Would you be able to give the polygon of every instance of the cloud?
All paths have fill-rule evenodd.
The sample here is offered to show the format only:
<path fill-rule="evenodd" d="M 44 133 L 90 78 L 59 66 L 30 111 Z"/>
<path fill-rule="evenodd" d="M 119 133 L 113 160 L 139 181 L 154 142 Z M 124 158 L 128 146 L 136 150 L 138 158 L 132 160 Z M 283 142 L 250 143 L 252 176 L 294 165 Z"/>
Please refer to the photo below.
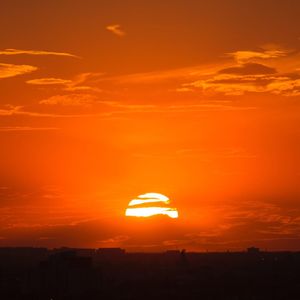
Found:
<path fill-rule="evenodd" d="M 101 92 L 102 90 L 96 87 L 91 86 L 88 84 L 93 83 L 95 77 L 96 78 L 97 78 L 103 74 L 101 73 L 83 73 L 78 75 L 73 79 L 51 78 L 53 77 L 43 78 L 38 78 L 26 81 L 27 84 L 36 85 L 46 85 L 50 86 L 52 85 L 61 86 L 63 90 L 71 92 L 79 92 L 84 91 L 97 92 Z"/>
<path fill-rule="evenodd" d="M 39 79 L 34 79 L 26 81 L 26 83 L 34 85 L 67 85 L 73 82 L 70 80 L 63 79 L 57 78 L 37 78 Z"/>
<path fill-rule="evenodd" d="M 98 99 L 98 97 L 90 94 L 68 94 L 66 95 L 57 95 L 40 101 L 39 104 L 52 106 L 56 105 L 63 106 L 78 106 L 90 108 L 93 108 L 95 115 L 103 114 L 103 116 L 136 113 L 185 113 L 192 112 L 215 111 L 251 110 L 256 109 L 256 107 L 244 106 L 236 106 L 229 102 L 223 103 L 207 102 L 199 104 L 173 105 L 168 105 L 138 104 L 124 103 L 116 101 L 103 101 Z"/>
<path fill-rule="evenodd" d="M 124 235 L 120 235 L 118 236 L 113 237 L 103 240 L 99 241 L 100 244 L 118 244 L 123 243 L 129 240 L 130 239 L 129 236 Z"/>
<path fill-rule="evenodd" d="M 0 127 L 0 132 L 4 132 L 19 131 L 40 131 L 57 130 L 60 128 L 50 127 L 39 127 L 21 126 L 8 126 L 6 127 Z"/>
<path fill-rule="evenodd" d="M 300 95 L 300 74 L 295 67 L 292 70 L 291 66 L 296 66 L 299 58 L 298 55 L 290 54 L 290 52 L 277 50 L 278 51 L 270 51 L 261 52 L 262 56 L 254 54 L 250 51 L 241 51 L 243 54 L 243 59 L 237 59 L 239 63 L 234 63 L 230 66 L 225 67 L 221 67 L 213 73 L 201 76 L 200 74 L 199 79 L 190 83 L 182 84 L 182 87 L 190 89 L 195 87 L 200 92 L 207 96 L 216 94 L 233 95 L 243 95 L 246 93 L 269 93 L 288 97 Z M 249 59 L 254 57 L 275 58 L 269 65 L 254 62 L 247 62 L 244 58 L 244 53 Z M 285 63 L 287 58 L 283 62 L 282 57 L 289 55 L 288 60 L 289 64 Z M 239 55 L 240 51 L 236 51 L 237 55 Z M 280 70 L 284 68 L 284 72 Z"/>
<path fill-rule="evenodd" d="M 210 95 L 218 94 L 231 95 L 242 95 L 248 92 L 265 92 L 265 87 L 257 83 L 263 78 L 254 76 L 227 76 L 217 75 L 209 79 L 199 80 L 191 83 L 188 85 L 200 89 L 203 94 Z"/>
<path fill-rule="evenodd" d="M 273 93 L 278 95 L 293 96 L 300 96 L 300 79 L 292 79 L 288 77 L 284 77 L 280 79 L 274 81 L 268 85 L 268 89 Z"/>
<path fill-rule="evenodd" d="M 194 93 L 201 93 L 206 96 L 213 96 L 219 94 L 230 96 L 235 95 L 243 95 L 246 93 L 269 93 L 288 97 L 300 95 L 299 52 L 283 49 L 277 46 L 267 46 L 259 51 L 237 51 L 227 54 L 227 58 L 233 58 L 234 60 L 224 62 L 216 63 L 214 67 L 201 69 L 200 67 L 195 67 L 188 69 L 175 70 L 158 74 L 144 74 L 141 78 L 150 82 L 150 80 L 171 80 L 181 85 L 173 89 L 179 93 L 185 92 Z M 134 79 L 142 83 L 137 74 L 135 77 L 128 77 L 128 79 Z M 260 63 L 264 59 L 264 64 Z"/>
<path fill-rule="evenodd" d="M 0 116 L 5 116 L 7 117 L 12 116 L 21 115 L 29 117 L 38 117 L 57 118 L 61 118 L 82 117 L 93 116 L 97 115 L 102 116 L 105 114 L 88 114 L 80 113 L 76 114 L 60 113 L 40 112 L 38 111 L 26 110 L 26 107 L 22 106 L 18 106 L 8 105 L 3 108 L 0 108 Z"/>
<path fill-rule="evenodd" d="M 193 214 L 188 218 L 178 219 L 174 224 L 165 219 L 160 219 L 162 231 L 151 230 L 157 227 L 157 220 L 147 219 L 147 223 L 139 222 L 138 230 L 135 223 L 130 223 L 121 216 L 109 215 L 104 219 L 97 219 L 97 213 L 92 210 L 82 210 L 81 206 L 77 207 L 73 201 L 75 197 L 74 193 L 69 194 L 62 194 L 56 191 L 51 197 L 52 201 L 45 202 L 42 196 L 45 191 L 29 191 L 23 192 L 12 189 L 3 192 L 7 202 L 1 203 L 0 211 L 4 221 L 0 223 L 0 236 L 6 236 L 11 242 L 14 238 L 20 241 L 20 232 L 27 235 L 21 237 L 28 243 L 40 237 L 55 237 L 52 247 L 61 244 L 70 245 L 77 241 L 79 246 L 87 244 L 97 246 L 134 248 L 155 247 L 159 250 L 177 246 L 191 250 L 202 250 L 207 249 L 212 250 L 241 249 L 252 244 L 262 247 L 265 241 L 280 241 L 284 239 L 290 239 L 290 243 L 281 243 L 281 247 L 296 248 L 292 240 L 299 239 L 300 225 L 299 209 L 297 200 L 289 206 L 281 205 L 276 201 L 265 197 L 259 199 L 250 195 L 229 200 L 224 199 L 217 201 L 202 202 L 198 211 L 193 208 Z M 40 199 L 40 202 L 28 204 L 28 199 Z M 22 200 L 11 206 L 15 199 Z M 211 220 L 207 223 L 202 221 L 206 218 Z M 145 239 L 145 232 L 148 234 Z M 196 225 L 192 219 L 196 220 Z M 53 200 L 57 197 L 57 201 Z"/>
<path fill-rule="evenodd" d="M 89 106 L 93 104 L 94 104 L 97 99 L 98 98 L 94 96 L 89 94 L 71 94 L 67 95 L 57 95 L 40 101 L 39 104 L 48 105 L 53 105 L 72 106 Z"/>
<path fill-rule="evenodd" d="M 300 79 L 296 78 L 290 74 L 282 74 L 270 75 L 266 74 L 248 75 L 243 75 L 217 74 L 211 78 L 199 80 L 186 85 L 201 89 L 200 90 L 205 94 L 210 95 L 216 94 L 233 95 L 243 95 L 246 93 L 268 93 L 290 97 L 291 96 L 299 96 L 300 92 Z"/>
<path fill-rule="evenodd" d="M 98 81 L 110 81 L 122 84 L 151 84 L 162 83 L 166 81 L 180 81 L 199 78 L 201 76 L 208 74 L 214 74 L 217 70 L 215 65 L 213 66 L 197 66 L 185 68 L 174 69 L 141 73 L 129 74 L 108 78 L 102 78 Z"/>
<path fill-rule="evenodd" d="M 170 112 L 196 112 L 215 111 L 225 111 L 246 110 L 252 110 L 257 108 L 253 106 L 236 106 L 232 104 L 212 103 L 207 102 L 207 103 L 198 104 L 184 105 L 171 105 L 166 107 L 166 109 Z"/>
<path fill-rule="evenodd" d="M 104 93 L 108 98 L 106 102 L 116 102 L 120 109 L 123 104 L 110 97 L 121 95 L 124 99 L 133 99 L 143 95 L 144 102 L 155 99 L 162 97 L 168 101 L 177 97 L 175 101 L 182 100 L 184 96 L 194 104 L 198 104 L 199 97 L 213 97 L 219 94 L 231 96 L 236 95 L 243 95 L 247 93 L 268 93 L 285 96 L 299 96 L 299 92 L 300 66 L 297 52 L 269 46 L 269 48 L 253 51 L 236 51 L 228 54 L 225 60 L 207 65 L 200 65 L 184 68 L 129 74 L 118 76 L 109 76 L 103 73 L 82 73 L 70 79 L 57 78 L 53 77 L 32 79 L 27 81 L 28 84 L 37 85 L 55 85 L 63 91 L 74 94 L 97 93 Z M 77 102 L 76 106 L 82 105 L 87 101 L 57 100 L 50 99 L 52 103 L 61 104 L 70 105 Z M 119 30 L 124 33 L 118 24 L 107 26 L 107 29 L 115 34 L 120 34 Z M 219 109 L 216 105 L 211 106 L 204 104 L 208 109 Z M 221 109 L 236 109 L 238 106 L 232 107 L 225 105 Z M 127 107 L 132 109 L 132 103 Z M 187 108 L 191 110 L 192 106 Z M 202 106 L 202 110 L 206 108 Z"/>
<path fill-rule="evenodd" d="M 207 160 L 216 159 L 214 158 L 231 159 L 254 159 L 258 156 L 253 153 L 248 152 L 246 149 L 242 148 L 225 148 L 216 150 L 205 148 L 188 148 L 186 149 L 180 149 L 176 151 L 176 155 L 194 157 L 207 157 Z"/>
<path fill-rule="evenodd" d="M 3 78 L 7 78 L 14 77 L 16 76 L 25 74 L 30 73 L 37 70 L 38 68 L 34 66 L 28 65 L 24 65 L 6 64 L 2 64 L 1 62 L 0 67 L 0 79 Z"/>
<path fill-rule="evenodd" d="M 98 73 L 86 72 L 87 73 L 82 73 L 77 75 L 71 82 L 65 85 L 65 90 L 74 92 L 79 91 L 87 91 L 94 92 L 98 93 L 103 91 L 97 87 L 89 85 L 94 83 L 96 79 L 97 79 L 105 74 L 101 73 Z"/>
<path fill-rule="evenodd" d="M 40 101 L 38 105 L 30 106 L 20 106 L 6 105 L 0 109 L 0 116 L 6 117 L 20 115 L 31 117 L 58 118 L 66 118 L 93 117 L 95 116 L 103 118 L 119 118 L 126 115 L 137 114 L 155 114 L 159 113 L 168 114 L 181 114 L 201 112 L 228 111 L 238 111 L 253 110 L 257 108 L 253 106 L 236 106 L 231 103 L 222 104 L 206 103 L 190 105 L 162 105 L 164 106 L 141 104 L 142 105 L 132 104 L 128 104 L 115 101 L 106 101 L 98 100 L 97 96 L 86 94 L 73 94 L 69 95 L 57 95 Z M 45 107 L 52 106 L 54 110 L 50 111 Z"/>
<path fill-rule="evenodd" d="M 167 246 L 179 246 L 191 249 L 233 249 L 235 246 L 241 248 L 250 244 L 254 244 L 261 247 L 266 242 L 288 240 L 296 240 L 299 236 L 300 223 L 299 212 L 299 208 L 293 207 L 289 209 L 279 206 L 271 202 L 264 202 L 265 198 L 263 201 L 256 200 L 246 201 L 240 201 L 236 203 L 222 203 L 222 206 L 216 202 L 211 204 L 204 209 L 212 215 L 218 216 L 218 224 L 204 228 L 197 229 L 193 232 L 182 234 L 176 239 L 165 240 L 163 244 Z M 285 243 L 290 248 L 292 244 Z"/>
<path fill-rule="evenodd" d="M 117 24 L 112 24 L 114 25 L 110 25 L 106 26 L 106 29 L 116 35 L 120 37 L 124 37 L 126 35 L 125 30 L 124 32 L 121 28 L 121 25 Z"/>
<path fill-rule="evenodd" d="M 241 63 L 247 62 L 256 59 L 264 59 L 262 60 L 269 59 L 274 59 L 282 57 L 287 56 L 290 51 L 282 49 L 271 49 L 271 50 L 251 51 L 239 51 L 228 53 L 227 52 L 227 56 L 232 57 L 238 62 Z"/>
<path fill-rule="evenodd" d="M 289 63 L 288 69 L 279 57 L 277 62 L 277 60 L 269 64 L 263 64 L 255 62 L 236 63 L 232 61 L 223 62 L 208 66 L 197 66 L 186 68 L 153 72 L 132 74 L 116 77 L 99 79 L 102 83 L 106 81 L 115 85 L 134 86 L 136 91 L 144 94 L 144 98 L 151 95 L 152 90 L 147 89 L 154 85 L 155 97 L 159 93 L 169 94 L 176 93 L 175 97 L 183 97 L 193 100 L 194 104 L 198 102 L 199 96 L 212 97 L 219 95 L 243 95 L 247 93 L 267 93 L 285 96 L 299 96 L 299 86 L 300 72 L 295 69 L 291 69 L 289 66 L 295 66 L 295 64 Z M 297 56 L 289 58 L 294 62 L 299 57 Z M 171 97 L 163 95 L 166 100 Z M 285 69 L 283 73 L 281 69 Z"/>
<path fill-rule="evenodd" d="M 40 101 L 39 104 L 53 106 L 78 106 L 92 108 L 95 115 L 103 114 L 103 116 L 136 113 L 182 113 L 206 111 L 221 111 L 244 110 L 251 110 L 257 107 L 243 106 L 245 107 L 236 106 L 231 102 L 211 102 L 207 101 L 199 104 L 187 104 L 183 105 L 179 104 L 175 105 L 160 105 L 146 104 L 124 103 L 117 101 L 105 101 L 101 100 L 96 96 L 91 94 L 75 93 L 74 94 L 56 95 Z"/>
<path fill-rule="evenodd" d="M 245 75 L 249 75 L 268 74 L 273 74 L 277 73 L 276 69 L 271 67 L 266 66 L 261 64 L 255 63 L 248 63 L 233 67 L 223 69 L 218 72 L 220 74 L 226 74 Z"/>
<path fill-rule="evenodd" d="M 192 88 L 184 87 L 179 87 L 181 88 L 176 88 L 175 91 L 177 92 L 184 93 L 189 92 L 193 92 L 193 89 Z"/>
<path fill-rule="evenodd" d="M 14 55 L 43 55 L 62 56 L 69 57 L 80 58 L 77 56 L 69 53 L 63 52 L 44 51 L 38 50 L 29 50 L 11 49 L 6 49 L 4 50 L 0 50 L 0 55 L 9 55 L 7 56 Z"/>

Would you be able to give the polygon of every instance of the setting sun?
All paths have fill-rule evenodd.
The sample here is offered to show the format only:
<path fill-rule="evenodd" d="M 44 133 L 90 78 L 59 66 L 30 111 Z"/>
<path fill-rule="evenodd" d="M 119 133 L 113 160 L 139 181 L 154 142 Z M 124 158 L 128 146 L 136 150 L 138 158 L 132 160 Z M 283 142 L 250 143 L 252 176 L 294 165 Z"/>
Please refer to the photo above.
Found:
<path fill-rule="evenodd" d="M 244 299 L 300 300 L 300 0 L 0 0 L 0 299 L 84 300 L 105 299 L 157 300 L 164 299 Z"/>
<path fill-rule="evenodd" d="M 167 206 L 170 202 L 169 198 L 161 194 L 157 193 L 147 193 L 137 197 L 137 198 L 130 201 L 128 205 L 130 207 L 126 209 L 125 215 L 132 217 L 148 217 L 156 215 L 165 215 L 171 218 L 178 218 L 178 213 L 177 209 Z M 149 206 L 151 203 L 155 203 L 156 206 Z M 158 207 L 157 205 L 162 205 Z"/>
<path fill-rule="evenodd" d="M 0 0 L 0 214 L 0 247 L 31 246 L 51 248 L 65 247 L 121 247 L 129 251 L 162 251 L 184 247 L 187 251 L 237 251 L 253 246 L 271 250 L 300 250 L 300 125 L 300 1 L 268 0 L 163 0 L 109 0 L 51 0 Z"/>

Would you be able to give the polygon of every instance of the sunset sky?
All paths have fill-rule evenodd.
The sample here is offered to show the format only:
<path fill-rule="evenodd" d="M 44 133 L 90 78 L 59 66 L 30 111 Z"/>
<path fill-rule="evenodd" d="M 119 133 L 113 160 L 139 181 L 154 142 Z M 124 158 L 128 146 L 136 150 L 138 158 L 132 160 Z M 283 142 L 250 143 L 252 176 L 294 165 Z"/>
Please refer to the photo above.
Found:
<path fill-rule="evenodd" d="M 295 0 L 56 0 L 0 0 L 0 246 L 79 247 L 121 247 L 131 251 L 155 251 L 184 248 L 191 251 L 240 250 L 253 245 L 270 250 L 300 250 L 300 2 Z M 132 199 L 149 192 L 160 193 L 170 198 L 172 205 L 178 209 L 179 219 L 162 216 L 147 218 L 125 217 L 125 210 Z"/>

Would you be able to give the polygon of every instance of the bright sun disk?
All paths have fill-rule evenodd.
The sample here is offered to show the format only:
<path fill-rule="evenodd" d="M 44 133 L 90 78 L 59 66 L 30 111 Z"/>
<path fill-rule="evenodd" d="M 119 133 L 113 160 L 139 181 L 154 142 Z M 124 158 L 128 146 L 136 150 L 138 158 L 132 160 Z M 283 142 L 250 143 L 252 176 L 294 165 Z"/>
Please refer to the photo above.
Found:
<path fill-rule="evenodd" d="M 128 205 L 129 206 L 126 210 L 125 215 L 133 217 L 148 217 L 156 215 L 165 215 L 171 218 L 178 218 L 178 212 L 176 208 L 170 207 L 165 205 L 171 204 L 169 198 L 164 195 L 157 193 L 147 193 L 137 197 L 137 198 L 130 201 Z M 149 206 L 152 202 L 156 206 Z M 163 206 L 159 206 L 160 203 Z M 148 206 L 142 206 L 146 204 Z"/>

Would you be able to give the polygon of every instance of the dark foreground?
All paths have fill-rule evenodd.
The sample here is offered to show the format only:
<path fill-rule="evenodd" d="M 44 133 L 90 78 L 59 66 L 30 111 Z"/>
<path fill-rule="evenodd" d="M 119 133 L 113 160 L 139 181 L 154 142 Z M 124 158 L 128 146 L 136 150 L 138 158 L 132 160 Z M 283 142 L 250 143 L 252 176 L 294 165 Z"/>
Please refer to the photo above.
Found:
<path fill-rule="evenodd" d="M 67 249 L 50 250 L 38 248 L 0 248 L 0 299 L 7 300 L 21 299 L 26 300 L 63 300 L 123 299 L 231 299 L 264 300 L 269 299 L 300 300 L 300 252 L 260 252 L 256 250 L 242 253 L 188 253 L 176 251 L 153 254 L 128 254 L 119 249 L 79 249 L 75 250 Z"/>

